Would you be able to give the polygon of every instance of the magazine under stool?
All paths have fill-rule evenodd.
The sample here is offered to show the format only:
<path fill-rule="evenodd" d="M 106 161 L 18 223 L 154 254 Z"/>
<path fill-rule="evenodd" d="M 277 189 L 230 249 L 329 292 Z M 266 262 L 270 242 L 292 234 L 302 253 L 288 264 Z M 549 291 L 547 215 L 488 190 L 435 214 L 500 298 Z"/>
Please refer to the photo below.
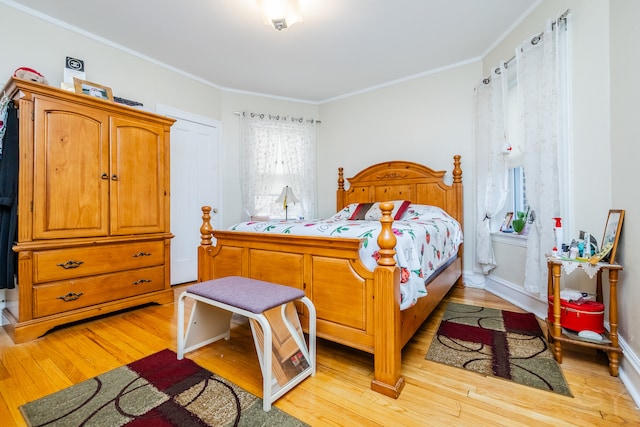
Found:
<path fill-rule="evenodd" d="M 306 378 L 315 375 L 316 365 L 316 312 L 313 304 L 300 289 L 237 276 L 233 276 L 204 282 L 188 286 L 178 299 L 177 344 L 177 359 L 182 359 L 186 353 L 221 339 L 229 339 L 232 313 L 237 313 L 249 318 L 263 377 L 263 410 L 270 410 L 272 403 Z M 307 307 L 309 313 L 308 346 L 305 341 L 293 301 L 299 301 Z M 186 332 L 184 326 L 184 300 L 190 297 L 194 302 Z"/>

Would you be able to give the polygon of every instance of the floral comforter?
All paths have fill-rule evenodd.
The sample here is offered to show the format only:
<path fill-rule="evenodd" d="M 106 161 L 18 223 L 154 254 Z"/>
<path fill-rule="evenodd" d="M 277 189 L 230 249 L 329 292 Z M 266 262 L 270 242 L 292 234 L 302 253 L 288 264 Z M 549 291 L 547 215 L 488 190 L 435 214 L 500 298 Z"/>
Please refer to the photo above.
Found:
<path fill-rule="evenodd" d="M 401 269 L 401 309 L 405 309 L 415 304 L 417 299 L 427 294 L 426 282 L 437 269 L 457 254 L 458 248 L 463 240 L 462 231 L 459 223 L 445 212 L 437 207 L 421 205 L 411 205 L 399 220 L 394 221 L 393 230 L 397 239 L 395 260 Z M 235 224 L 230 230 L 261 233 L 277 233 L 312 236 L 359 238 L 363 241 L 360 250 L 360 259 L 371 270 L 375 269 L 379 257 L 377 239 L 381 226 L 380 221 L 352 220 L 348 219 L 355 206 L 351 205 L 326 220 L 254 221 Z"/>

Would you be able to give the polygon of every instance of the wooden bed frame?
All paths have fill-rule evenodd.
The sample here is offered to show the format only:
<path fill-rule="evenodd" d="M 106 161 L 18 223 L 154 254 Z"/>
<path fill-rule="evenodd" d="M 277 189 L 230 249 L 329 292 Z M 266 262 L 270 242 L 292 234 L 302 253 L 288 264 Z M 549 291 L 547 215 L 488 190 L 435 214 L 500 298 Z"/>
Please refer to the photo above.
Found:
<path fill-rule="evenodd" d="M 368 270 L 360 260 L 358 252 L 362 240 L 351 238 L 332 238 L 213 230 L 210 223 L 210 207 L 203 207 L 203 224 L 201 228 L 201 243 L 198 249 L 198 280 L 203 281 L 234 275 L 253 278 L 303 289 L 317 309 L 317 336 L 371 353 L 374 357 L 374 377 L 371 384 L 371 389 L 397 399 L 404 385 L 404 378 L 401 374 L 401 350 L 455 283 L 462 283 L 462 246 L 458 252 L 458 257 L 427 285 L 428 295 L 418 299 L 416 306 L 400 311 L 400 275 L 394 259 L 395 236 L 392 231 L 391 203 L 382 203 L 382 231 L 378 241 L 381 256 L 374 271 Z M 413 162 L 397 161 L 381 163 L 367 168 L 348 180 L 350 185 L 347 191 L 344 187 L 343 167 L 338 170 L 337 211 L 351 203 L 398 200 L 409 200 L 413 203 L 439 206 L 463 224 L 463 193 L 460 155 L 455 155 L 452 186 L 442 182 L 446 171 L 436 171 Z M 304 325 L 308 324 L 304 305 L 297 307 Z"/>

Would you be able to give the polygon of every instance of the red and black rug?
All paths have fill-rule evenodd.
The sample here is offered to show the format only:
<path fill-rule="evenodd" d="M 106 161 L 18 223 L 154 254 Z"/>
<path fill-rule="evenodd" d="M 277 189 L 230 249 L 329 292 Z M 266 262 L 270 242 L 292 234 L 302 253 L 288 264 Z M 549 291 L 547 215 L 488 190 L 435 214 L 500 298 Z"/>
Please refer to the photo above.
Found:
<path fill-rule="evenodd" d="M 477 372 L 484 375 L 498 377 L 536 388 L 555 392 L 567 396 L 572 396 L 561 369 L 553 357 L 535 315 L 528 313 L 520 313 L 454 303 L 449 303 L 437 332 L 426 355 L 426 359 Z"/>
<path fill-rule="evenodd" d="M 215 426 L 307 426 L 303 423 L 273 406 L 269 412 L 262 411 L 262 400 L 227 380 L 201 367 L 189 359 L 178 360 L 174 351 L 164 350 L 20 407 L 23 415 L 29 426 Z"/>

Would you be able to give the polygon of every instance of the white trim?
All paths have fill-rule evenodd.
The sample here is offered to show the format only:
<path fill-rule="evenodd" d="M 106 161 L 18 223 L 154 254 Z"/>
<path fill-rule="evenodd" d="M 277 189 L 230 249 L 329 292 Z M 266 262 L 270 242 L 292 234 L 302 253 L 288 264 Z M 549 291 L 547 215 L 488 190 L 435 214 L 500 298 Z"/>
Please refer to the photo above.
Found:
<path fill-rule="evenodd" d="M 527 248 L 527 236 L 512 233 L 496 232 L 491 232 L 491 238 L 493 242 L 495 242 L 515 246 Z"/>
<path fill-rule="evenodd" d="M 619 376 L 632 398 L 636 404 L 636 409 L 640 408 L 640 358 L 633 351 L 624 339 L 619 334 L 619 344 L 623 351 L 619 369 Z"/>
<path fill-rule="evenodd" d="M 523 287 L 491 275 L 489 275 L 486 281 L 485 290 L 506 300 L 524 310 L 533 313 L 539 318 L 546 319 L 547 315 L 547 302 L 540 299 L 537 294 L 533 294 L 526 291 Z"/>
<path fill-rule="evenodd" d="M 482 57 L 475 57 L 465 60 L 438 68 L 407 76 L 380 84 L 372 86 L 359 90 L 347 93 L 319 101 L 318 104 L 322 104 L 346 98 L 380 89 L 430 75 L 439 73 L 467 65 L 482 61 Z"/>
<path fill-rule="evenodd" d="M 486 283 L 486 277 L 483 273 L 469 272 L 463 272 L 463 280 L 465 287 L 480 289 L 485 289 Z"/>
<path fill-rule="evenodd" d="M 514 29 L 518 28 L 523 21 L 544 1 L 542 0 L 536 0 L 536 2 L 529 7 L 510 27 L 506 29 L 503 33 L 492 45 L 488 47 L 482 55 L 483 60 L 490 53 L 512 33 Z"/>
<path fill-rule="evenodd" d="M 202 116 L 188 112 L 169 106 L 161 104 L 156 104 L 156 113 L 158 114 L 186 120 L 204 125 L 218 128 L 222 131 L 222 122 L 208 117 Z"/>

